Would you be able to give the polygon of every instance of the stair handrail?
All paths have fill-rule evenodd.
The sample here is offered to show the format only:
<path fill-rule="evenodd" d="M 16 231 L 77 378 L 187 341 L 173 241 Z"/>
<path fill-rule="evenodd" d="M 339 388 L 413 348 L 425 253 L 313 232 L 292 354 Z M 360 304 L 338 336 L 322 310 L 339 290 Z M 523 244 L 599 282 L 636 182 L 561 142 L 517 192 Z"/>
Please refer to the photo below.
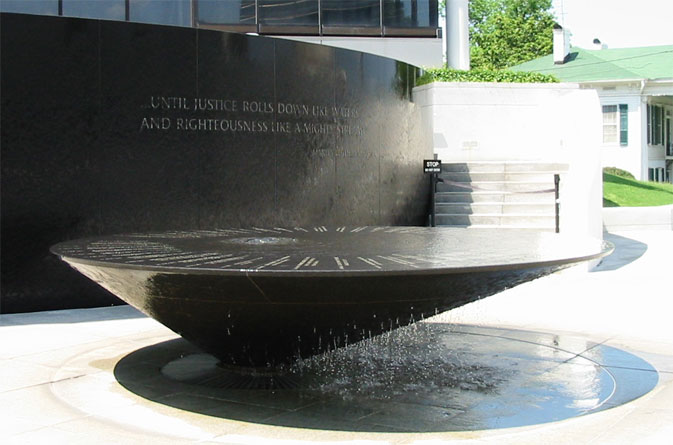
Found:
<path fill-rule="evenodd" d="M 441 182 L 441 183 L 445 183 L 444 179 L 439 177 L 437 173 L 433 173 L 431 180 L 432 181 L 431 186 L 431 200 L 432 198 L 431 207 L 431 227 L 436 227 L 436 202 L 437 184 Z"/>

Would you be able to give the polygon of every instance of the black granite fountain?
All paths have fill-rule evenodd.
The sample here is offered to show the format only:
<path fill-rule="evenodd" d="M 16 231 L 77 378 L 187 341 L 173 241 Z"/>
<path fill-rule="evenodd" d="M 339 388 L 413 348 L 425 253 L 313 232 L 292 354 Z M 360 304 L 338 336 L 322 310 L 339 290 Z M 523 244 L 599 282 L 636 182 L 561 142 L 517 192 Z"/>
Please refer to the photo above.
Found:
<path fill-rule="evenodd" d="M 52 251 L 84 275 L 219 359 L 221 364 L 238 368 L 271 369 L 387 332 L 578 263 L 599 258 L 610 253 L 611 247 L 600 240 L 572 238 L 550 233 L 521 230 L 474 230 L 420 227 L 319 227 L 231 229 L 120 235 L 64 242 L 53 246 Z"/>

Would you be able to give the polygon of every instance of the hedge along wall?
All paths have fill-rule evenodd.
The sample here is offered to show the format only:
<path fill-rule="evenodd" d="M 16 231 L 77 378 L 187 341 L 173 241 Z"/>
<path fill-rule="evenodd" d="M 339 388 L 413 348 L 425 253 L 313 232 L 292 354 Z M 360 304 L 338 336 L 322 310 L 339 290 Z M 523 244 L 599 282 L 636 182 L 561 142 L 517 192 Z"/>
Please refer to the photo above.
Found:
<path fill-rule="evenodd" d="M 525 72 L 502 70 L 481 70 L 477 69 L 468 71 L 443 68 L 427 69 L 418 80 L 417 84 L 420 85 L 436 82 L 485 82 L 508 83 L 559 83 L 559 79 L 552 75 L 530 72 Z"/>

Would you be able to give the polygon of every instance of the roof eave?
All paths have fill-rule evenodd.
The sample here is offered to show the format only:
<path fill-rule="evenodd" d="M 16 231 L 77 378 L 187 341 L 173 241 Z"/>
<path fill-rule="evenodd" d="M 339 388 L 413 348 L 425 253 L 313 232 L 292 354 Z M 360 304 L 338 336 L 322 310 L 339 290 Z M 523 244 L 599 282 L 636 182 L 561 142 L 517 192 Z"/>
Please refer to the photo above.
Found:
<path fill-rule="evenodd" d="M 632 83 L 637 82 L 648 81 L 648 79 L 640 78 L 629 78 L 625 79 L 614 79 L 594 80 L 590 80 L 574 81 L 582 84 L 600 84 L 623 83 Z"/>
<path fill-rule="evenodd" d="M 649 79 L 645 79 L 647 83 L 656 83 L 654 84 L 663 83 L 673 83 L 673 77 L 669 77 L 671 78 L 663 78 Z"/>

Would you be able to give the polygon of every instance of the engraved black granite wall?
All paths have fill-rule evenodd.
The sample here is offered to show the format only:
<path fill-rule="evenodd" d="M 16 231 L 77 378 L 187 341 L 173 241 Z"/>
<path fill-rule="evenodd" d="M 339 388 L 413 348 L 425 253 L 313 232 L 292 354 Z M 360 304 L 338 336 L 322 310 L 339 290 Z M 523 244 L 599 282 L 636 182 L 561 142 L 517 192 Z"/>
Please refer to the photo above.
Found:
<path fill-rule="evenodd" d="M 422 173 L 421 160 L 431 156 L 431 145 L 420 123 L 420 112 L 410 99 L 416 68 L 393 60 L 357 52 L 276 39 L 185 28 L 69 18 L 2 14 L 0 26 L 1 84 L 1 182 L 2 290 L 1 313 L 114 304 L 119 300 L 96 287 L 49 253 L 49 246 L 63 240 L 114 233 L 222 227 L 320 225 L 425 225 L 429 185 Z"/>

